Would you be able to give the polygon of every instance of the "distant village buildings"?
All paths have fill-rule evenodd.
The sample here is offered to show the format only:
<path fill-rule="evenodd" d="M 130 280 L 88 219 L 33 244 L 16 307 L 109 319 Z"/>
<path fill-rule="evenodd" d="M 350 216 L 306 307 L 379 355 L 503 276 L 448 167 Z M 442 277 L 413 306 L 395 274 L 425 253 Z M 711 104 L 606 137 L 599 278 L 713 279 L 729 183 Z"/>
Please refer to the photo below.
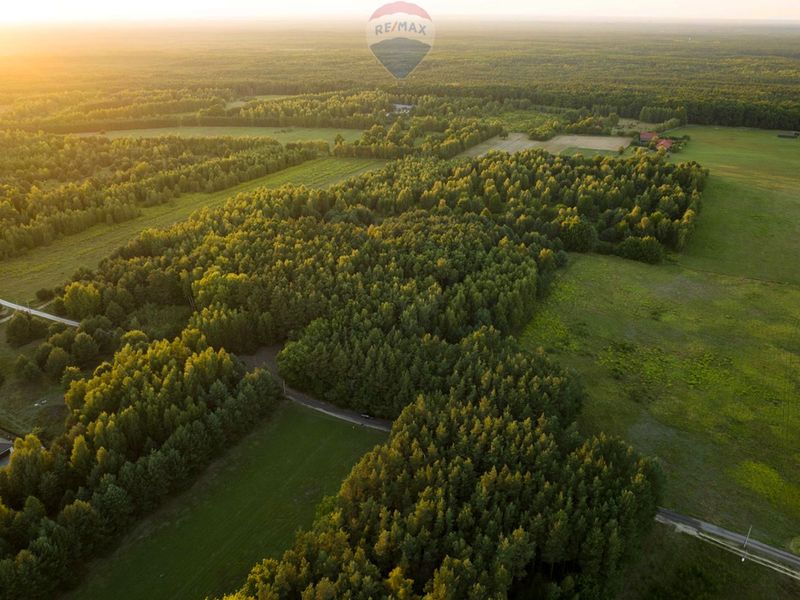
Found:
<path fill-rule="evenodd" d="M 648 131 L 646 132 L 640 132 L 639 137 L 639 145 L 642 146 L 655 147 L 656 150 L 664 150 L 668 152 L 672 151 L 676 145 L 676 140 L 667 137 L 661 138 L 657 132 Z"/>
<path fill-rule="evenodd" d="M 658 138 L 658 134 L 655 132 L 641 132 L 639 135 L 640 142 L 645 143 L 649 143 L 653 141 Z"/>

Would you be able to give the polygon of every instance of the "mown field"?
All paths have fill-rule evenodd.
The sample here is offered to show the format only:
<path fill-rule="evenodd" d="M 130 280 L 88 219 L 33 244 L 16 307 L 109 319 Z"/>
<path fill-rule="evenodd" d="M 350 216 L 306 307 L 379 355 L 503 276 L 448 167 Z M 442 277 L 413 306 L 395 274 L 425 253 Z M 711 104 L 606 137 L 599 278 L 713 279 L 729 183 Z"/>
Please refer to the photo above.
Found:
<path fill-rule="evenodd" d="M 190 489 L 170 501 L 155 514 L 141 522 L 111 554 L 91 565 L 85 583 L 66 597 L 72 600 L 112 598 L 119 600 L 198 598 L 221 595 L 240 586 L 252 565 L 267 557 L 278 557 L 290 544 L 296 531 L 311 524 L 317 505 L 324 496 L 334 494 L 350 469 L 365 452 L 385 439 L 385 434 L 350 425 L 292 404 L 286 404 L 267 422 L 217 460 Z"/>
<path fill-rule="evenodd" d="M 186 218 L 194 211 L 202 207 L 212 208 L 222 204 L 230 196 L 264 186 L 275 187 L 286 184 L 302 184 L 313 187 L 323 187 L 382 165 L 384 161 L 373 159 L 362 159 L 329 157 L 312 161 L 224 190 L 209 194 L 203 193 L 187 194 L 167 204 L 142 208 L 142 216 L 113 226 L 99 225 L 75 235 L 59 239 L 49 246 L 37 248 L 21 256 L 0 262 L 0 298 L 23 303 L 35 299 L 35 293 L 38 289 L 55 286 L 64 282 L 80 267 L 94 268 L 100 261 L 145 228 L 163 228 Z"/>
<path fill-rule="evenodd" d="M 631 138 L 616 136 L 600 136 L 572 134 L 568 135 L 558 135 L 547 141 L 541 141 L 531 140 L 527 134 L 511 132 L 505 139 L 498 136 L 476 145 L 463 152 L 460 156 L 467 156 L 472 157 L 481 156 L 491 151 L 499 151 L 512 153 L 534 148 L 539 148 L 554 154 L 575 154 L 580 153 L 590 156 L 599 154 L 608 155 L 618 153 L 619 148 L 628 148 L 631 143 Z"/>
<path fill-rule="evenodd" d="M 529 347 L 545 346 L 562 363 L 578 371 L 587 386 L 589 399 L 580 424 L 586 431 L 603 431 L 624 437 L 641 451 L 659 457 L 668 476 L 666 506 L 745 533 L 752 524 L 754 537 L 788 549 L 796 545 L 800 530 L 800 455 L 797 451 L 800 406 L 800 270 L 790 257 L 798 256 L 800 205 L 796 191 L 800 181 L 800 143 L 778 139 L 774 132 L 688 127 L 693 142 L 675 160 L 697 160 L 712 170 L 698 227 L 684 254 L 670 257 L 668 265 L 650 266 L 605 256 L 574 256 L 522 337 Z M 674 551 L 674 543 L 661 546 L 663 555 Z M 753 592 L 752 598 L 776 597 Z"/>
<path fill-rule="evenodd" d="M 259 101 L 266 101 L 277 100 L 289 97 L 291 97 L 287 95 L 258 95 L 251 97 L 247 99 L 242 99 L 231 101 L 226 103 L 225 109 L 235 108 L 243 106 L 250 101 L 258 100 Z"/>
<path fill-rule="evenodd" d="M 128 137 L 155 137 L 173 135 L 185 137 L 217 137 L 222 136 L 245 137 L 269 137 L 283 144 L 292 142 L 321 140 L 332 144 L 339 134 L 347 141 L 351 142 L 357 140 L 361 134 L 361 130 L 351 129 L 286 127 L 243 127 L 238 126 L 226 127 L 192 127 L 155 128 L 109 131 L 103 134 L 112 139 Z"/>

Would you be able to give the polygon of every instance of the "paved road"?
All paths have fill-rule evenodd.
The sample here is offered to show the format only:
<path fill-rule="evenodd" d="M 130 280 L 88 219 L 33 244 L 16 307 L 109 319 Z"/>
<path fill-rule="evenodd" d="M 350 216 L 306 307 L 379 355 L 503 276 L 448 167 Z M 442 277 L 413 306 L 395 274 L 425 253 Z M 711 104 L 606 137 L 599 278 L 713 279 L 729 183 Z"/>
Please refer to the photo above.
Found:
<path fill-rule="evenodd" d="M 56 316 L 42 311 L 13 303 L 0 299 L 0 305 L 10 309 L 29 314 L 48 320 L 54 321 L 60 323 L 73 327 L 78 327 L 79 323 L 75 321 Z"/>
<path fill-rule="evenodd" d="M 728 550 L 741 556 L 800 580 L 800 556 L 792 553 L 763 543 L 743 535 L 694 518 L 685 516 L 667 509 L 660 508 L 655 519 L 662 523 L 674 526 L 678 531 L 692 535 L 708 541 L 714 542 Z"/>
<path fill-rule="evenodd" d="M 276 357 L 283 346 L 272 346 L 261 350 L 257 354 L 250 356 L 239 356 L 250 367 L 263 367 L 270 371 L 278 380 L 283 383 L 285 396 L 290 400 L 311 409 L 344 421 L 368 428 L 386 432 L 391 432 L 392 421 L 368 417 L 353 411 L 343 409 L 329 403 L 318 400 L 299 391 L 288 387 L 278 373 Z"/>

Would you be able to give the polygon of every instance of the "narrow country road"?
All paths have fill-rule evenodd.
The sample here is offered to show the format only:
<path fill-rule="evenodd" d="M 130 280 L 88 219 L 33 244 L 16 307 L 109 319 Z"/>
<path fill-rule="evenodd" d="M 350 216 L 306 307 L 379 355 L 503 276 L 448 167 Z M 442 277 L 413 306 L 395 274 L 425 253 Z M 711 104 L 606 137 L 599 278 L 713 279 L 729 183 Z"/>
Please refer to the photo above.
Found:
<path fill-rule="evenodd" d="M 25 313 L 48 320 L 64 324 L 73 327 L 77 327 L 81 324 L 75 321 L 60 317 L 35 309 L 13 303 L 0 299 L 0 305 L 13 310 Z"/>
<path fill-rule="evenodd" d="M 285 396 L 291 401 L 316 411 L 347 422 L 368 428 L 390 433 L 392 425 L 391 421 L 366 416 L 353 411 L 340 408 L 332 404 L 318 400 L 301 392 L 288 387 L 278 373 L 276 358 L 283 346 L 273 346 L 262 349 L 254 355 L 240 357 L 250 368 L 261 367 L 266 368 L 279 382 L 283 383 Z"/>
<path fill-rule="evenodd" d="M 750 560 L 800 581 L 800 556 L 792 553 L 760 542 L 746 535 L 740 534 L 694 518 L 685 516 L 664 508 L 659 508 L 656 518 L 658 522 L 669 525 L 674 526 L 676 530 L 699 538 L 740 556 L 745 560 Z"/>

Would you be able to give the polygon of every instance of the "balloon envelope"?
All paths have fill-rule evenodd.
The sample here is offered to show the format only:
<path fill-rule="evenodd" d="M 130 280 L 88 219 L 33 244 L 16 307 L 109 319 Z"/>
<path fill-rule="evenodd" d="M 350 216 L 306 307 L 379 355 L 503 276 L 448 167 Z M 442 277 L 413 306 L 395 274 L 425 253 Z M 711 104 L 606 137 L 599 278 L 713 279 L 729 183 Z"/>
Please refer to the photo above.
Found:
<path fill-rule="evenodd" d="M 394 2 L 383 6 L 374 12 L 367 24 L 366 35 L 369 48 L 385 68 L 397 79 L 404 79 L 419 65 L 432 48 L 435 36 L 434 24 L 427 12 L 416 4 L 405 2 Z"/>

